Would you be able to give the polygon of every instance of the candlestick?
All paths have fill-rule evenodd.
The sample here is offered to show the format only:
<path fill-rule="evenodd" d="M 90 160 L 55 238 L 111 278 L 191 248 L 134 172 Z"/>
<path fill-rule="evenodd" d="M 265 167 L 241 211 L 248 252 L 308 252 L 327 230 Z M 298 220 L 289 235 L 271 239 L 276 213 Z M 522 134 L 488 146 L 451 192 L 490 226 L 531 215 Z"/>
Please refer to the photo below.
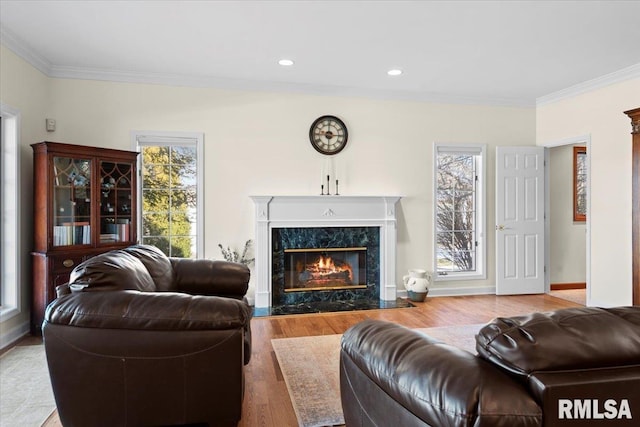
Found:
<path fill-rule="evenodd" d="M 324 184 L 321 184 L 321 195 L 324 195 Z"/>
<path fill-rule="evenodd" d="M 336 191 L 335 195 L 339 195 L 339 181 L 340 180 L 336 179 Z"/>
<path fill-rule="evenodd" d="M 328 175 L 326 176 L 327 182 L 327 195 L 331 194 L 330 193 L 330 175 Z"/>

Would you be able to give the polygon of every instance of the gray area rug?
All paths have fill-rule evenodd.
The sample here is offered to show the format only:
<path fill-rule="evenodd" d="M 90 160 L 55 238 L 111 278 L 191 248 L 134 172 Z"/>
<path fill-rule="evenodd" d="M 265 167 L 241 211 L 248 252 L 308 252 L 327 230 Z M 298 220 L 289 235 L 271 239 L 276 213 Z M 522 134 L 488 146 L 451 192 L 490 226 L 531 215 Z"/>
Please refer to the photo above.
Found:
<path fill-rule="evenodd" d="M 45 354 L 43 345 L 16 346 L 0 357 L 0 427 L 20 427 L 41 426 L 56 408 L 49 377 Z"/>
<path fill-rule="evenodd" d="M 300 426 L 307 427 L 335 426 L 344 424 L 340 398 L 339 379 L 339 358 L 341 334 L 293 338 L 272 339 L 272 344 L 281 370 Z M 416 330 L 475 354 L 475 335 L 483 324 L 425 328 Z"/>

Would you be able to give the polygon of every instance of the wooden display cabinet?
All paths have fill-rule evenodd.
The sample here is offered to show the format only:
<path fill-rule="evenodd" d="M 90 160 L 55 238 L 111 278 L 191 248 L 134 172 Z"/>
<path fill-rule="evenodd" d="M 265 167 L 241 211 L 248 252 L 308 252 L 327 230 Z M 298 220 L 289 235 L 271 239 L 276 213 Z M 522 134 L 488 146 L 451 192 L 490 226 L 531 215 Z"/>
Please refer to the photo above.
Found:
<path fill-rule="evenodd" d="M 40 334 L 46 306 L 56 297 L 56 287 L 67 282 L 72 269 L 83 261 L 98 254 L 137 243 L 136 217 L 137 183 L 137 153 L 127 151 L 50 142 L 32 144 L 34 155 L 34 223 L 33 288 L 31 316 L 31 333 Z"/>

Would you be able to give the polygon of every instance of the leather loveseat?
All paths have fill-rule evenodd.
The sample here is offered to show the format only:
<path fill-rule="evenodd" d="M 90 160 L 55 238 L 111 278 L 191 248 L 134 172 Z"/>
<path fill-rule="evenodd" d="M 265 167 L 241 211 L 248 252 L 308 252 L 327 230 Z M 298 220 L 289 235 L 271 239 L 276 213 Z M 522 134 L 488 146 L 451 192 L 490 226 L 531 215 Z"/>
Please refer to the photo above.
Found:
<path fill-rule="evenodd" d="M 58 289 L 58 298 L 47 307 L 43 329 L 44 344 L 53 390 L 60 419 L 64 426 L 159 426 L 194 424 L 217 426 L 237 425 L 241 417 L 244 385 L 243 370 L 251 355 L 250 321 L 252 310 L 245 299 L 250 273 L 245 265 L 221 261 L 169 258 L 153 246 L 138 245 L 97 255 L 77 266 L 71 274 L 70 282 Z"/>
<path fill-rule="evenodd" d="M 350 328 L 343 336 L 341 346 L 340 375 L 342 405 L 347 426 L 506 426 L 636 426 L 640 420 L 640 307 L 625 307 L 606 309 L 581 307 L 508 318 L 498 318 L 483 327 L 476 336 L 477 355 L 446 344 L 420 333 L 395 324 L 373 320 L 364 321 Z"/>

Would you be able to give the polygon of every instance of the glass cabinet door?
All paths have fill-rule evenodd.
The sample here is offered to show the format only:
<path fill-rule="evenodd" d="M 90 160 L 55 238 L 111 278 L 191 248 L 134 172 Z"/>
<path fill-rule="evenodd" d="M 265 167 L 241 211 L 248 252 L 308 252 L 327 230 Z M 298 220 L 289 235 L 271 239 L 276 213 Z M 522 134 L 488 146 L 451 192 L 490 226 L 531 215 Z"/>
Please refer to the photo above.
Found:
<path fill-rule="evenodd" d="M 91 169 L 91 160 L 53 156 L 53 163 L 53 230 L 53 246 L 87 245 L 91 244 Z"/>
<path fill-rule="evenodd" d="M 100 206 L 99 210 L 100 226 L 99 243 L 127 242 L 131 240 L 132 206 L 136 200 L 132 200 L 133 182 L 133 164 L 117 162 L 101 161 L 99 170 L 100 178 Z"/>

